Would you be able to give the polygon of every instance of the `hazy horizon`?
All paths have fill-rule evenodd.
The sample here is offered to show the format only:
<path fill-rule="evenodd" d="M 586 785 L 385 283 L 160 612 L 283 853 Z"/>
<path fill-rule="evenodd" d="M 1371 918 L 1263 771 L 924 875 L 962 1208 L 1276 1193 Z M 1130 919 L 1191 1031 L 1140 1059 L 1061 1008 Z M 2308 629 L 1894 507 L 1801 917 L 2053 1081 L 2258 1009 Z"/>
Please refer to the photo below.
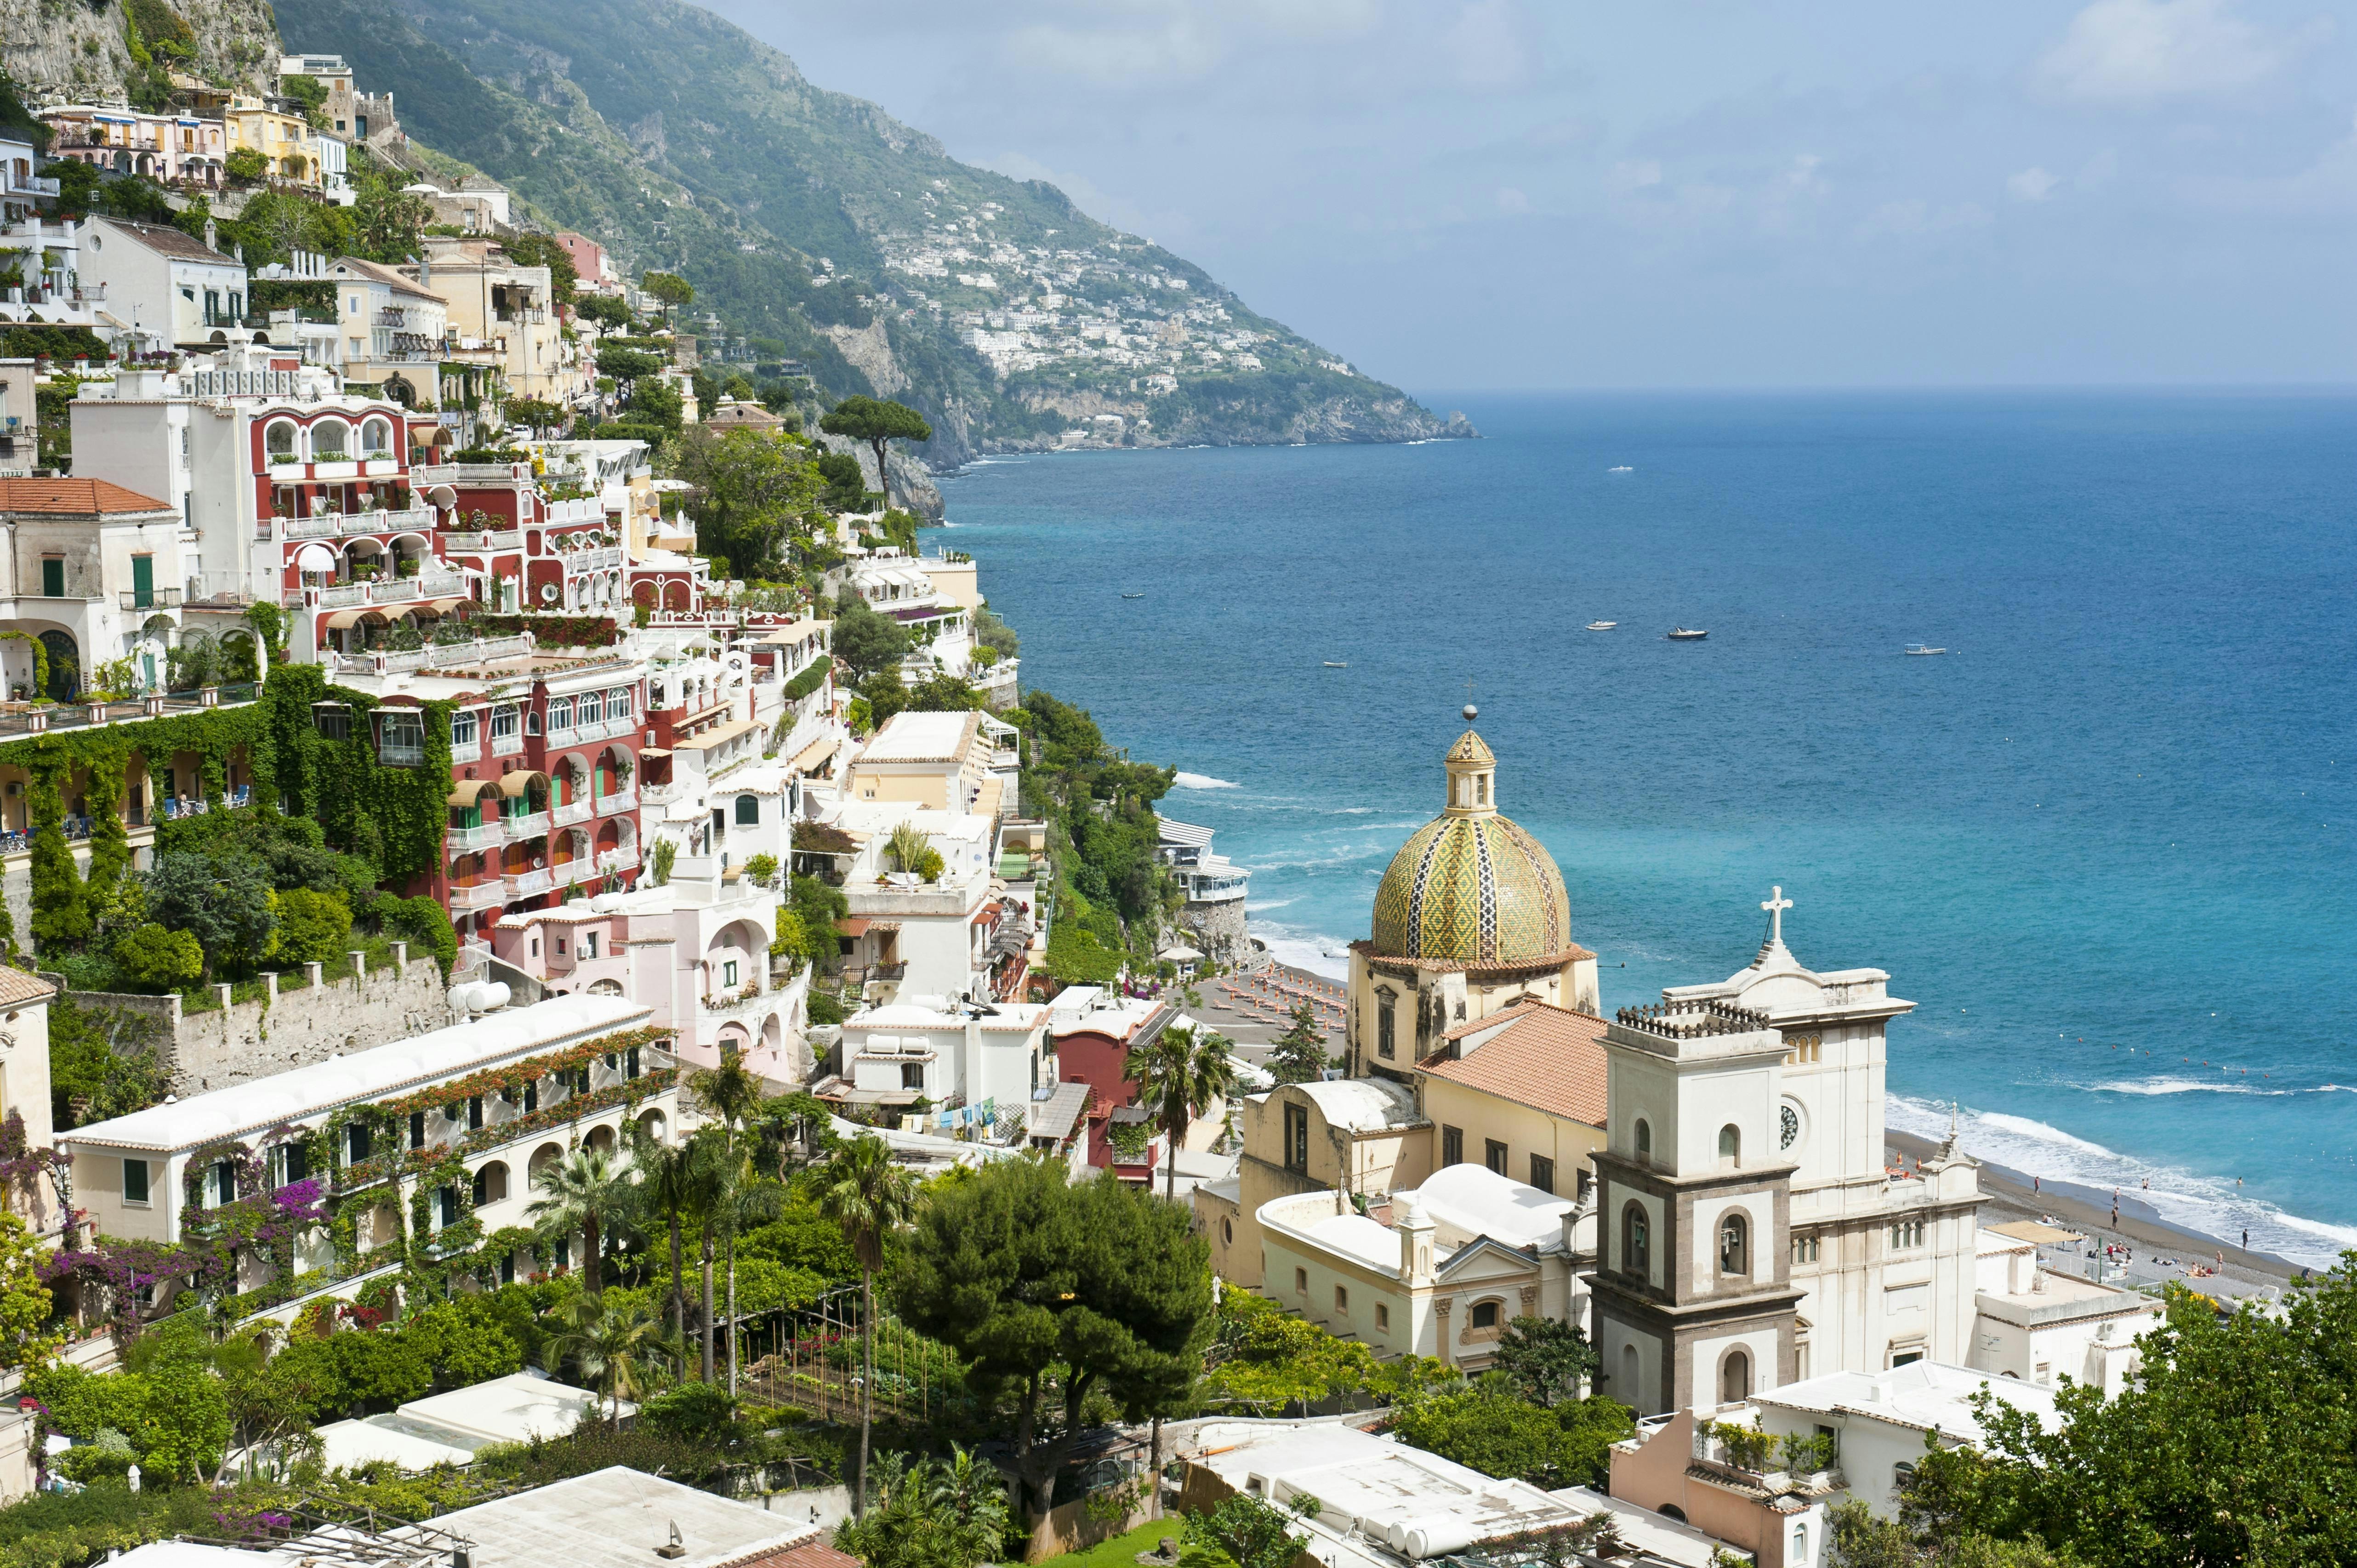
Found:
<path fill-rule="evenodd" d="M 2357 315 L 2344 280 L 2357 222 L 2357 53 L 2339 13 L 2303 0 L 2112 0 L 1913 14 L 1848 0 L 1783 13 L 1710 0 L 1627 9 L 1485 0 L 1419 7 L 1383 1 L 1015 0 L 986 12 L 925 0 L 881 11 L 790 0 L 709 0 L 714 8 L 792 56 L 813 84 L 870 99 L 970 162 L 1059 185 L 1087 210 L 1197 261 L 1263 311 L 1400 385 L 1523 390 L 2026 386 L 2300 386 L 2357 380 Z"/>

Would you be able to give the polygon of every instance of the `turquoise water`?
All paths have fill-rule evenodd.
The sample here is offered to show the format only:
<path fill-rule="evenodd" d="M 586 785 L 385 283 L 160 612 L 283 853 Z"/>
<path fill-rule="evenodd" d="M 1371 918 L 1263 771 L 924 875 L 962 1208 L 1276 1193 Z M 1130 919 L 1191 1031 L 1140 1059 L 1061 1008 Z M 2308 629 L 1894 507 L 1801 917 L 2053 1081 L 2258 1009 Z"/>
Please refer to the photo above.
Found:
<path fill-rule="evenodd" d="M 1081 454 L 987 462 L 944 484 L 955 544 L 978 553 L 986 593 L 1023 635 L 1023 678 L 1092 710 L 1114 742 L 1184 770 L 1164 810 L 1218 830 L 1217 847 L 1254 869 L 1254 928 L 1284 956 L 1336 972 L 1397 843 L 1440 806 L 1442 757 L 1472 681 L 1505 810 L 1548 844 L 1567 877 L 1577 939 L 1599 953 L 1607 1009 L 1739 970 L 1755 951 L 1770 885 L 1786 888 L 1788 941 L 1814 968 L 1880 966 L 1918 1009 L 1891 1027 L 1892 1124 L 1942 1133 L 1960 1101 L 1970 1150 L 2022 1170 L 2149 1194 L 2163 1217 L 2316 1262 L 2357 1241 L 2357 1026 L 2343 1002 L 2357 950 L 2357 398 L 2342 394 L 2088 393 L 1457 398 L 1489 438 L 1415 446 Z M 1699 644 L 1663 639 L 1675 623 L 1710 629 Z M 1910 641 L 1949 648 L 1944 658 L 1902 657 Z"/>

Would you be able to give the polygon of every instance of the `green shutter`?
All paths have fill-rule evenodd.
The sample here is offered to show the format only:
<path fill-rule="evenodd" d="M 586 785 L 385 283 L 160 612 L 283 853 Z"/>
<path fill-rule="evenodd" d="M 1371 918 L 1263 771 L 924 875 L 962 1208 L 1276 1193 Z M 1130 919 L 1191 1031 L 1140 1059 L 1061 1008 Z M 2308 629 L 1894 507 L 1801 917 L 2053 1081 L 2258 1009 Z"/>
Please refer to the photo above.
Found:
<path fill-rule="evenodd" d="M 43 560 L 42 566 L 43 593 L 46 597 L 63 597 L 65 594 L 65 572 L 62 559 L 51 558 Z"/>
<path fill-rule="evenodd" d="M 137 608 L 151 608 L 154 603 L 154 557 L 143 554 L 132 556 L 135 604 Z"/>

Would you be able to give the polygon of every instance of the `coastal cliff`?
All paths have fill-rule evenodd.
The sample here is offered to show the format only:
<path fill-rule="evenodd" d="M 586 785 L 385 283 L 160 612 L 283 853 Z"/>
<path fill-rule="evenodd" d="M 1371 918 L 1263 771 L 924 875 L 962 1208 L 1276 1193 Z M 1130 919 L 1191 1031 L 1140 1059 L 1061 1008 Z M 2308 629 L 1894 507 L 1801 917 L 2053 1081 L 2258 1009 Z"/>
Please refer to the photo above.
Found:
<path fill-rule="evenodd" d="M 276 21 L 290 48 L 344 55 L 371 91 L 392 91 L 410 137 L 507 183 L 544 220 L 597 236 L 626 270 L 675 269 L 763 360 L 790 360 L 826 400 L 856 392 L 896 397 L 924 411 L 937 435 L 918 453 L 937 470 L 987 452 L 1066 446 L 1410 440 L 1475 434 L 1258 313 L 1190 262 L 1088 217 L 1055 187 L 975 169 L 872 103 L 813 86 L 789 58 L 708 12 L 670 0 L 587 0 L 555 8 L 527 0 L 280 0 Z"/>
<path fill-rule="evenodd" d="M 155 60 L 177 47 L 187 49 L 185 69 L 199 76 L 254 91 L 275 89 L 280 46 L 272 7 L 265 0 L 147 0 L 130 5 L 81 4 L 80 0 L 0 0 L 0 61 L 20 95 L 29 102 L 55 100 L 112 102 L 136 97 L 147 74 L 131 52 L 132 31 L 144 16 L 142 49 Z"/>

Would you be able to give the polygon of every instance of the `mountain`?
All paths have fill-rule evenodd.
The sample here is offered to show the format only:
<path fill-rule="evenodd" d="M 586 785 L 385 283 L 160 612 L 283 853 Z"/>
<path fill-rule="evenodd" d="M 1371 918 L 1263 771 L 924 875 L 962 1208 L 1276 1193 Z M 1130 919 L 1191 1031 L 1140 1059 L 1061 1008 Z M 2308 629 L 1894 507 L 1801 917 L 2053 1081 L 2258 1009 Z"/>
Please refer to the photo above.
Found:
<path fill-rule="evenodd" d="M 547 220 L 598 237 L 631 274 L 651 267 L 682 272 L 730 329 L 805 366 L 823 393 L 893 395 L 924 409 L 937 433 L 925 456 L 945 465 L 979 452 L 1052 446 L 1069 427 L 1092 422 L 1135 445 L 1399 440 L 1474 433 L 1459 417 L 1446 421 L 1250 307 L 1191 263 L 1086 216 L 1053 186 L 973 168 L 870 102 L 813 87 L 787 57 L 705 10 L 657 0 L 278 0 L 274 15 L 290 48 L 342 54 L 368 91 L 391 92 L 410 137 L 499 178 Z"/>

